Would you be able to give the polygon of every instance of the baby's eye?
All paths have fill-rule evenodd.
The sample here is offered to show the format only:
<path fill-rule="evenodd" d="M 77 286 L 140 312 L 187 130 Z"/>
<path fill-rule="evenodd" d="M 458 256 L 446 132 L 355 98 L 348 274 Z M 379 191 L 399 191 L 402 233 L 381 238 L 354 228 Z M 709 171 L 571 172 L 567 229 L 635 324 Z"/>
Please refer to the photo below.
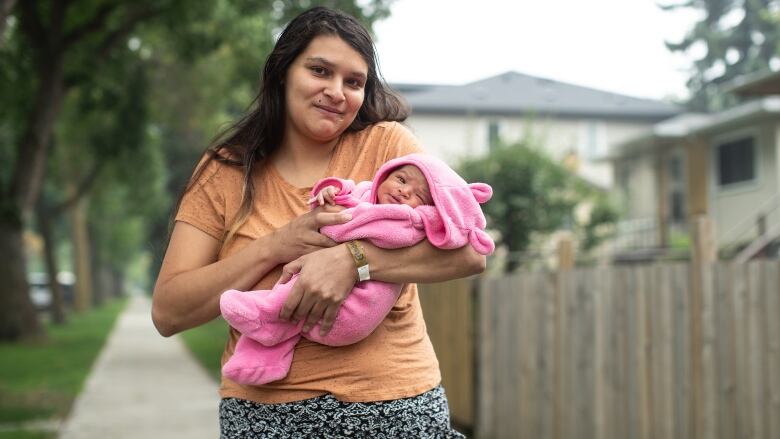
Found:
<path fill-rule="evenodd" d="M 405 179 L 401 176 L 396 177 L 398 178 L 398 179 L 402 184 L 405 183 Z"/>

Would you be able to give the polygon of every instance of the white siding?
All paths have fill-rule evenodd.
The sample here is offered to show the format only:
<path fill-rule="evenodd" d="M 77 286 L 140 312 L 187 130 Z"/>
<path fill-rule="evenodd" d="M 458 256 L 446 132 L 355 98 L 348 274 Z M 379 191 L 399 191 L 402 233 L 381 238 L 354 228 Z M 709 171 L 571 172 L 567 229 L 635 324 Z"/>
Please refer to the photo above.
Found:
<path fill-rule="evenodd" d="M 773 121 L 729 131 L 724 131 L 709 138 L 710 150 L 710 197 L 712 216 L 716 225 L 716 233 L 719 244 L 728 244 L 738 237 L 745 238 L 755 237 L 755 222 L 762 206 L 771 197 L 778 192 L 777 168 L 778 164 L 777 127 Z M 723 142 L 744 135 L 754 135 L 756 150 L 756 177 L 754 181 L 729 187 L 719 187 L 718 182 L 717 157 L 717 145 Z M 774 221 L 780 221 L 777 211 L 767 224 L 770 228 Z"/>
<path fill-rule="evenodd" d="M 556 160 L 561 160 L 568 154 L 575 153 L 579 159 L 578 173 L 589 181 L 605 187 L 612 186 L 612 172 L 611 163 L 593 161 L 608 153 L 611 145 L 637 135 L 651 127 L 651 123 L 630 123 L 600 119 L 582 119 L 539 117 L 513 117 L 473 115 L 473 116 L 413 114 L 407 122 L 426 150 L 451 164 L 455 164 L 463 158 L 483 155 L 489 151 L 489 127 L 491 122 L 498 122 L 500 138 L 505 142 L 514 142 L 530 135 L 544 145 L 544 149 Z"/>

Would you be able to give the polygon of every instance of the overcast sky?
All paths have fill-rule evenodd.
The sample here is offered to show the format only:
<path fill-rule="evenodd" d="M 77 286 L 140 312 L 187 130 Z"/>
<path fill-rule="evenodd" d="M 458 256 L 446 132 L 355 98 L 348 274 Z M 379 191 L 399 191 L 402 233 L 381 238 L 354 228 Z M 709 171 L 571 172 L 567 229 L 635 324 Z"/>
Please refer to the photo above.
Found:
<path fill-rule="evenodd" d="M 393 4 L 391 17 L 375 25 L 381 68 L 386 79 L 391 82 L 462 84 L 512 70 L 522 73 L 633 96 L 660 99 L 673 96 L 684 97 L 686 72 L 691 60 L 683 55 L 671 54 L 664 45 L 664 40 L 679 41 L 699 16 L 693 11 L 663 11 L 651 0 L 488 0 L 472 1 L 450 0 L 398 0 Z"/>

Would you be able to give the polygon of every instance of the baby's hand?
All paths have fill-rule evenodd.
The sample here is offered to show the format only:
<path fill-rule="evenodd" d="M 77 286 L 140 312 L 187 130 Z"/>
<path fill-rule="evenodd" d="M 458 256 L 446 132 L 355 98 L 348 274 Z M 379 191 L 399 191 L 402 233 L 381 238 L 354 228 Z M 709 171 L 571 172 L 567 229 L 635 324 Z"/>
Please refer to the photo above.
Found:
<path fill-rule="evenodd" d="M 315 202 L 320 206 L 326 203 L 330 205 L 335 205 L 335 197 L 338 192 L 337 188 L 333 186 L 325 186 L 316 196 L 311 198 L 308 202 L 310 204 Z"/>

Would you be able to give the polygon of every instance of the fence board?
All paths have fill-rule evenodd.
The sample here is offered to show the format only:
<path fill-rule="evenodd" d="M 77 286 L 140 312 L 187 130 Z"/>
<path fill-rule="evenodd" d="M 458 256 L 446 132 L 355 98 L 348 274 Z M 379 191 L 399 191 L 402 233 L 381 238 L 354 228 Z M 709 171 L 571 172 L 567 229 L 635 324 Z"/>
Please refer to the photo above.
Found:
<path fill-rule="evenodd" d="M 594 300 L 595 344 L 595 416 L 594 420 L 595 426 L 595 437 L 603 439 L 613 439 L 614 437 L 611 427 L 608 422 L 610 415 L 610 409 L 614 406 L 615 393 L 610 377 L 614 370 L 609 353 L 612 351 L 610 344 L 610 334 L 612 329 L 613 316 L 609 311 L 611 307 L 611 276 L 604 272 L 605 276 L 597 276 Z"/>
<path fill-rule="evenodd" d="M 739 437 L 753 438 L 752 417 L 752 407 L 749 360 L 748 354 L 750 350 L 749 339 L 748 289 L 747 276 L 747 267 L 743 265 L 732 265 L 731 269 L 733 276 L 731 288 L 733 310 L 735 318 L 734 330 L 735 348 L 735 376 L 736 380 L 735 395 L 737 410 L 735 414 L 735 429 Z"/>
<path fill-rule="evenodd" d="M 670 265 L 657 264 L 654 268 L 653 279 L 657 282 L 656 294 L 651 294 L 652 306 L 653 335 L 655 350 L 653 370 L 653 381 L 656 385 L 653 410 L 655 417 L 653 421 L 657 428 L 658 437 L 673 438 L 674 434 L 675 415 L 674 410 L 674 378 L 672 361 L 673 357 L 673 312 L 671 292 L 672 269 Z"/>
<path fill-rule="evenodd" d="M 540 325 L 543 329 L 542 343 L 538 350 L 539 368 L 540 372 L 538 384 L 539 388 L 541 412 L 538 417 L 540 424 L 538 429 L 539 437 L 546 438 L 554 437 L 554 384 L 555 377 L 554 373 L 555 347 L 556 295 L 550 293 L 554 291 L 554 278 L 547 273 L 539 273 L 536 277 L 536 287 L 538 296 L 541 300 L 544 318 Z"/>
<path fill-rule="evenodd" d="M 735 370 L 735 348 L 733 311 L 732 302 L 729 297 L 733 277 L 731 264 L 718 264 L 713 277 L 715 282 L 713 286 L 715 297 L 714 309 L 715 317 L 718 375 L 718 417 L 719 437 L 724 439 L 737 437 L 736 433 Z"/>
<path fill-rule="evenodd" d="M 748 263 L 747 267 L 748 271 L 748 286 L 749 300 L 748 304 L 749 340 L 750 352 L 749 350 L 751 384 L 752 414 L 751 422 L 754 437 L 762 439 L 766 438 L 766 418 L 765 411 L 767 402 L 764 397 L 764 367 L 762 321 L 763 297 L 760 290 L 762 285 L 761 266 L 756 263 Z"/>
<path fill-rule="evenodd" d="M 628 314 L 629 307 L 628 300 L 631 289 L 629 277 L 629 269 L 622 267 L 614 268 L 614 283 L 613 308 L 615 333 L 613 337 L 615 349 L 613 356 L 615 388 L 617 393 L 612 410 L 613 417 L 611 422 L 616 438 L 632 437 L 629 428 L 630 422 L 628 422 L 630 410 L 629 384 L 631 376 L 629 366 L 629 352 L 631 340 L 628 332 L 631 326 Z"/>
<path fill-rule="evenodd" d="M 767 294 L 764 319 L 767 323 L 766 333 L 769 344 L 767 353 L 769 358 L 768 362 L 769 412 L 768 438 L 780 438 L 780 286 L 780 264 L 766 264 L 765 271 L 765 293 Z"/>
<path fill-rule="evenodd" d="M 690 376 L 690 334 L 689 311 L 690 307 L 688 289 L 688 282 L 689 276 L 687 264 L 674 264 L 671 268 L 672 274 L 671 283 L 674 305 L 674 344 L 673 348 L 674 354 L 674 380 L 676 384 L 674 396 L 675 426 L 675 438 L 686 439 L 691 437 L 691 424 L 689 408 L 692 395 Z"/>

